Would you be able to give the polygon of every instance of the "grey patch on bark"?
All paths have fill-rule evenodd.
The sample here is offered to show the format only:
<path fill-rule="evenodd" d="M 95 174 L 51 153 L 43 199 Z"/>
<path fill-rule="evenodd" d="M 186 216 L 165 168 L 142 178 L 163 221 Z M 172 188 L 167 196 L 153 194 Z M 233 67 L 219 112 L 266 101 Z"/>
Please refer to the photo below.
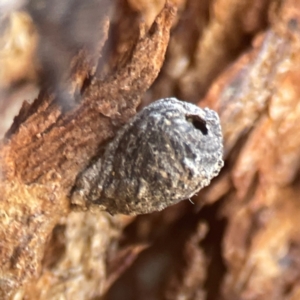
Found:
<path fill-rule="evenodd" d="M 207 108 L 202 109 L 195 105 L 180 101 L 174 98 L 167 98 L 155 102 L 146 107 L 137 114 L 119 131 L 114 139 L 107 147 L 104 155 L 82 173 L 77 180 L 71 198 L 73 204 L 81 207 L 103 209 L 112 214 L 122 213 L 134 215 L 159 211 L 182 200 L 190 198 L 201 189 L 209 184 L 212 178 L 217 176 L 223 165 L 223 148 L 221 127 L 217 113 Z"/>

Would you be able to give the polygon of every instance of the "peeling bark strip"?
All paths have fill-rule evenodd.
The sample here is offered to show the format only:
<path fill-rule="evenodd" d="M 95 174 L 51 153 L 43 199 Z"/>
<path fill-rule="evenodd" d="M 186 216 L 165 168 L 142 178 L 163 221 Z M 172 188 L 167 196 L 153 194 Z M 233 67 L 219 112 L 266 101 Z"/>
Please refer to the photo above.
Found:
<path fill-rule="evenodd" d="M 126 63 L 112 75 L 102 80 L 95 78 L 86 86 L 80 102 L 73 110 L 64 113 L 55 100 L 55 96 L 42 92 L 32 106 L 25 103 L 11 130 L 0 150 L 3 175 L 3 180 L 0 186 L 1 195 L 0 206 L 1 227 L 0 232 L 0 259 L 2 263 L 0 275 L 0 298 L 5 299 L 20 285 L 24 283 L 37 274 L 43 254 L 45 243 L 48 237 L 59 218 L 67 213 L 69 204 L 66 195 L 70 190 L 78 173 L 87 165 L 92 157 L 96 156 L 100 145 L 106 142 L 109 138 L 113 137 L 118 128 L 134 115 L 141 97 L 150 86 L 160 70 L 168 43 L 171 25 L 175 15 L 175 7 L 167 3 L 147 33 L 144 26 L 140 26 L 140 36 Z"/>
<path fill-rule="evenodd" d="M 115 129 L 126 123 L 129 118 L 133 116 L 143 94 L 149 87 L 159 72 L 165 53 L 169 38 L 169 32 L 175 13 L 174 7 L 167 4 L 155 21 L 150 30 L 144 34 L 145 28 L 141 28 L 141 35 L 127 63 L 113 75 L 103 80 L 93 79 L 91 85 L 86 88 L 79 106 L 73 111 L 63 114 L 49 96 L 42 94 L 34 105 L 35 109 L 23 123 L 18 125 L 18 129 L 12 136 L 9 142 L 9 155 L 4 160 L 14 162 L 16 175 L 23 181 L 28 184 L 35 182 L 44 183 L 49 181 L 49 173 L 55 172 L 62 177 L 61 182 L 62 186 L 68 189 L 73 182 L 78 172 L 86 165 L 90 158 L 96 155 L 99 146 L 114 135 Z M 6 174 L 8 179 L 15 176 L 11 172 Z M 6 168 L 4 163 L 4 172 Z"/>

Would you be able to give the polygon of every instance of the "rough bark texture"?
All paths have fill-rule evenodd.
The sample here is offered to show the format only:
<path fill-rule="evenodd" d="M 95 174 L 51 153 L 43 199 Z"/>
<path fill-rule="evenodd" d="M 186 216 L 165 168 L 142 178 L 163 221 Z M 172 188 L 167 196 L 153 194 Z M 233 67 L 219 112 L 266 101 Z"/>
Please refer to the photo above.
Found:
<path fill-rule="evenodd" d="M 43 89 L 33 104 L 26 102 L 1 144 L 0 222 L 0 299 L 7 299 L 150 299 L 296 300 L 300 298 L 300 171 L 300 5 L 298 0 L 242 0 L 222 0 L 210 1 L 178 0 L 164 5 L 164 1 L 127 1 L 123 0 L 107 6 L 107 12 L 97 15 L 92 41 L 64 39 L 55 35 L 58 30 L 47 18 L 40 18 L 34 6 L 28 5 L 28 14 L 42 43 L 37 50 L 42 70 L 33 77 L 33 70 L 20 72 L 6 75 L 7 81 L 1 88 L 1 107 L 10 107 L 17 96 L 18 82 L 32 84 L 32 78 L 40 78 Z M 144 105 L 157 99 L 173 96 L 217 110 L 220 116 L 224 138 L 225 167 L 211 185 L 193 198 L 194 205 L 187 201 L 179 203 L 160 212 L 135 217 L 117 216 L 112 217 L 102 212 L 77 212 L 71 210 L 68 196 L 78 174 L 96 157 L 101 155 L 106 144 L 135 112 L 140 102 Z M 55 44 L 63 40 L 67 43 L 60 48 L 64 59 L 56 60 L 57 52 L 46 52 L 40 47 L 48 41 Z M 66 24 L 78 29 L 76 21 Z"/>
<path fill-rule="evenodd" d="M 1 297 L 8 297 L 14 289 L 37 276 L 41 270 L 41 260 L 43 256 L 47 239 L 60 218 L 67 216 L 69 209 L 68 195 L 78 174 L 98 152 L 99 146 L 113 136 L 115 131 L 133 115 L 143 93 L 148 89 L 160 70 L 169 38 L 169 31 L 176 11 L 172 5 L 166 5 L 149 30 L 140 24 L 140 30 L 136 32 L 137 38 L 126 61 L 111 74 L 102 79 L 90 78 L 81 88 L 80 99 L 72 101 L 72 84 L 68 96 L 58 100 L 56 93 L 42 92 L 32 105 L 24 103 L 19 114 L 3 142 L 1 147 L 2 169 L 2 192 L 1 211 L 2 225 L 0 235 L 1 243 Z M 105 236 L 96 250 L 109 248 L 112 228 L 107 227 L 107 234 L 104 226 L 98 224 L 109 220 L 109 216 L 90 217 L 92 226 L 100 226 L 97 231 Z M 74 60 L 83 62 L 81 67 L 73 68 L 71 79 L 77 79 L 77 83 L 84 82 L 81 75 L 92 76 L 92 71 L 88 73 L 89 63 L 80 57 L 80 53 Z M 102 270 L 93 281 L 97 288 L 96 294 L 103 290 L 97 283 L 101 278 L 104 285 L 105 272 L 104 267 L 105 256 L 98 252 L 97 257 L 103 265 Z M 72 222 L 72 216 L 67 220 L 83 229 L 79 223 L 88 221 L 84 215 L 80 221 L 80 212 Z M 67 292 L 68 297 L 77 296 L 73 291 Z M 72 107 L 66 107 L 64 101 L 71 101 Z M 91 293 L 90 287 L 86 286 L 86 292 Z M 58 87 L 58 96 L 62 94 Z M 43 286 L 43 295 L 47 293 Z M 83 291 L 78 284 L 78 291 Z M 42 25 L 40 34 L 44 33 Z M 91 265 L 98 270 L 99 266 Z M 96 225 L 92 220 L 96 218 Z M 87 274 L 93 270 L 86 270 Z"/>

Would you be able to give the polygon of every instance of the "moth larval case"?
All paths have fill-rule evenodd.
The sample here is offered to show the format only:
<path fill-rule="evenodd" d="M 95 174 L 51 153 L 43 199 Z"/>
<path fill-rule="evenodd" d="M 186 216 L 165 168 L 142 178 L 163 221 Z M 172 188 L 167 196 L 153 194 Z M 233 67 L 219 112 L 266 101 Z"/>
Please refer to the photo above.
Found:
<path fill-rule="evenodd" d="M 222 135 L 219 117 L 216 112 L 207 108 L 202 109 L 193 104 L 180 101 L 175 98 L 166 98 L 154 102 L 139 112 L 118 132 L 116 136 L 107 146 L 104 155 L 84 171 L 77 179 L 73 193 L 71 197 L 72 203 L 87 208 L 97 207 L 111 213 L 138 214 L 147 213 L 163 209 L 168 206 L 190 197 L 209 184 L 212 178 L 217 176 L 223 165 L 223 150 Z"/>

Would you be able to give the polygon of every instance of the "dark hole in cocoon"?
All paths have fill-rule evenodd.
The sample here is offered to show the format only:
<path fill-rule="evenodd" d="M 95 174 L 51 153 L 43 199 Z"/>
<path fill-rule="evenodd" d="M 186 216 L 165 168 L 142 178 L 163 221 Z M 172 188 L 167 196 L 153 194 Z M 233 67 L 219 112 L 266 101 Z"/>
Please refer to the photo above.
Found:
<path fill-rule="evenodd" d="M 186 117 L 187 121 L 191 122 L 195 128 L 201 131 L 203 135 L 207 135 L 208 134 L 208 130 L 206 126 L 206 122 L 198 116 L 194 115 L 190 116 L 192 115 Z"/>

